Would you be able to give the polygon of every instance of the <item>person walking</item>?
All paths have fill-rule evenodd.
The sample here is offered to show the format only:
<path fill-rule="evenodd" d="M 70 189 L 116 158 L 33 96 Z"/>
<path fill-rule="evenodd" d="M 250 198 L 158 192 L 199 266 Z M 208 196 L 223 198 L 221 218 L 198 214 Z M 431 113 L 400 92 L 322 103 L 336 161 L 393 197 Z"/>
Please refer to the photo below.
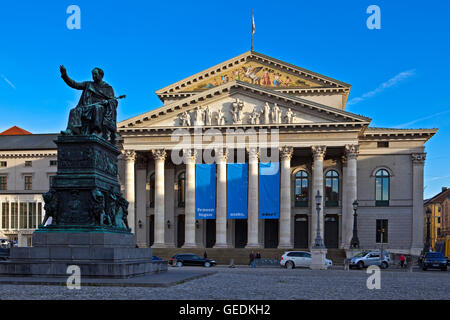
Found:
<path fill-rule="evenodd" d="M 257 259 L 261 259 L 261 255 L 259 251 L 258 253 L 257 251 L 255 259 L 256 258 Z"/>
<path fill-rule="evenodd" d="M 400 264 L 401 268 L 404 268 L 405 260 L 405 258 L 403 254 L 401 254 L 399 258 L 400 260 Z"/>
<path fill-rule="evenodd" d="M 204 255 L 204 259 L 207 259 L 207 253 L 205 249 L 204 253 L 203 257 Z"/>
<path fill-rule="evenodd" d="M 255 255 L 253 251 L 254 250 L 252 250 L 249 256 L 250 262 L 250 264 L 251 268 L 255 268 L 256 267 L 255 262 Z"/>

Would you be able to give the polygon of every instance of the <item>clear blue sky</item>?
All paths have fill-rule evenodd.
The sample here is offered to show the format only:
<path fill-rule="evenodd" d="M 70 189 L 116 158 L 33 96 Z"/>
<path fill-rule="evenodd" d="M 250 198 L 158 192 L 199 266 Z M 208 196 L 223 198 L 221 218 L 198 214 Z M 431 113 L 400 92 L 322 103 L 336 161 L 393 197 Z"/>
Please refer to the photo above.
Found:
<path fill-rule="evenodd" d="M 65 85 L 59 76 L 59 65 L 64 63 L 70 76 L 79 81 L 90 79 L 90 70 L 97 65 L 105 70 L 105 80 L 113 86 L 117 94 L 126 94 L 128 98 L 120 103 L 118 117 L 122 120 L 150 110 L 161 105 L 154 91 L 244 52 L 250 50 L 251 10 L 254 9 L 256 26 L 255 50 L 262 53 L 340 80 L 353 85 L 347 110 L 373 118 L 372 127 L 440 128 L 439 133 L 427 143 L 427 157 L 425 173 L 425 197 L 439 193 L 442 186 L 450 186 L 449 151 L 450 129 L 450 101 L 448 81 L 450 49 L 449 24 L 450 2 L 438 0 L 422 1 L 234 1 L 101 1 L 0 1 L 0 131 L 16 125 L 35 133 L 58 132 L 65 128 L 69 110 L 77 102 L 79 94 Z M 77 4 L 81 10 L 81 30 L 69 30 L 66 26 L 67 6 Z M 369 30 L 366 25 L 368 5 L 377 4 L 381 10 L 381 30 Z"/>

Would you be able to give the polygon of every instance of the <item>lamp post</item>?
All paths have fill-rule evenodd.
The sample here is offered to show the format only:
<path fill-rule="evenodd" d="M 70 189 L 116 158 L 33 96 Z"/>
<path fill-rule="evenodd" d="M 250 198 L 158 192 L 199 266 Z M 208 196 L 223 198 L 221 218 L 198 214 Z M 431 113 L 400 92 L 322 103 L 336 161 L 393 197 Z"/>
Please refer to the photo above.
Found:
<path fill-rule="evenodd" d="M 359 241 L 357 233 L 357 211 L 358 203 L 356 199 L 353 203 L 354 216 L 353 229 L 353 235 L 350 243 L 350 247 L 353 248 L 359 248 Z"/>
<path fill-rule="evenodd" d="M 430 228 L 431 220 L 430 222 L 431 216 L 431 212 L 430 208 L 428 208 L 426 209 L 427 223 L 427 233 L 426 240 L 424 248 L 424 253 L 425 253 L 429 252 L 430 244 Z"/>
<path fill-rule="evenodd" d="M 320 230 L 320 213 L 322 200 L 322 196 L 320 195 L 320 191 L 318 190 L 316 195 L 315 198 L 316 202 L 317 220 L 317 228 L 315 241 L 314 248 L 324 248 L 324 245 L 321 237 Z"/>

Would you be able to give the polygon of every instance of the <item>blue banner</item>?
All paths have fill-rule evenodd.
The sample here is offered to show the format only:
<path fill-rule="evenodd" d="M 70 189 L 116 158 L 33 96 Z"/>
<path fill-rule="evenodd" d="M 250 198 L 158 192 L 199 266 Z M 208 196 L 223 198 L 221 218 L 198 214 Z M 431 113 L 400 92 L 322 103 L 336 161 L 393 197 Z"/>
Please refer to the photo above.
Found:
<path fill-rule="evenodd" d="M 195 195 L 196 205 L 196 219 L 216 219 L 216 164 L 196 164 L 196 191 Z"/>
<path fill-rule="evenodd" d="M 248 163 L 228 163 L 227 166 L 227 219 L 247 219 L 247 206 L 248 184 Z"/>
<path fill-rule="evenodd" d="M 259 219 L 279 219 L 279 210 L 280 188 L 280 169 L 279 162 L 272 162 L 268 163 L 259 163 Z"/>

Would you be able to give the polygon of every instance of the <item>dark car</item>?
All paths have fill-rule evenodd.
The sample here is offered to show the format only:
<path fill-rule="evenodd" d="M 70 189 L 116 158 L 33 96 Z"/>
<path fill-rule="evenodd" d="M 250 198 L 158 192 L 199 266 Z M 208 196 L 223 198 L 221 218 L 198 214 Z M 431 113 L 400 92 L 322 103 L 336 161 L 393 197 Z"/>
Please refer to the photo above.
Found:
<path fill-rule="evenodd" d="M 154 255 L 152 256 L 152 260 L 157 261 L 164 261 L 162 259 Z"/>
<path fill-rule="evenodd" d="M 168 260 L 170 265 L 179 267 L 186 266 L 200 266 L 209 267 L 214 266 L 216 265 L 216 261 L 211 259 L 206 259 L 194 254 L 177 254 Z"/>
<path fill-rule="evenodd" d="M 447 271 L 447 261 L 443 254 L 440 252 L 429 252 L 427 253 L 426 253 L 421 262 L 423 270 L 427 270 L 429 268 L 438 268 L 442 270 L 443 271 Z"/>

